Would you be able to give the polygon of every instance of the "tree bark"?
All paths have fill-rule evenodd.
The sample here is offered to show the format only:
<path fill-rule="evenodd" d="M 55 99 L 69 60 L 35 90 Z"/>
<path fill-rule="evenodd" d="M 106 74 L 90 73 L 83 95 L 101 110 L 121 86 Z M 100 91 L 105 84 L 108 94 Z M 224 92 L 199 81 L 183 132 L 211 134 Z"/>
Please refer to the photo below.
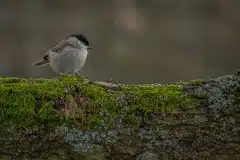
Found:
<path fill-rule="evenodd" d="M 0 156 L 4 159 L 75 159 L 98 160 L 102 159 L 121 160 L 147 160 L 170 159 L 240 159 L 240 149 L 240 80 L 240 76 L 236 74 L 208 80 L 197 80 L 166 85 L 157 84 L 141 85 L 126 85 L 113 82 L 97 82 L 86 78 L 62 76 L 54 79 L 31 79 L 9 78 L 0 78 L 0 136 Z"/>

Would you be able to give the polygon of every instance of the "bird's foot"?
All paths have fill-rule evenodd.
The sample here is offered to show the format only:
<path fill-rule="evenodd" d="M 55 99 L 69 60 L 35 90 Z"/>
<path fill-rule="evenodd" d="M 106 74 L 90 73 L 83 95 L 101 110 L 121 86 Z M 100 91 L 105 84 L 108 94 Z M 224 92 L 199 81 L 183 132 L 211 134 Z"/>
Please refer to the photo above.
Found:
<path fill-rule="evenodd" d="M 68 77 L 70 75 L 63 73 L 58 73 L 56 74 L 60 77 Z"/>
<path fill-rule="evenodd" d="M 77 73 L 74 73 L 76 77 L 77 76 L 78 78 L 82 77 Z"/>

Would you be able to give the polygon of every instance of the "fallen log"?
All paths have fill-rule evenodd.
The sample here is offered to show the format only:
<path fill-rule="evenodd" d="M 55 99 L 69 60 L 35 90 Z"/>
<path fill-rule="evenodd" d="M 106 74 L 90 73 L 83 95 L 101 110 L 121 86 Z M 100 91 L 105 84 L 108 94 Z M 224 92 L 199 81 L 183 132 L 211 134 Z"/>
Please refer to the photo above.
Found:
<path fill-rule="evenodd" d="M 54 79 L 32 79 L 10 78 L 0 78 L 0 158 L 5 159 L 77 159 L 96 160 L 100 159 L 123 160 L 133 159 L 140 160 L 175 159 L 235 159 L 240 158 L 240 75 L 228 75 L 219 78 L 207 80 L 197 80 L 166 85 L 158 84 L 134 85 L 127 85 L 110 82 L 97 82 L 86 78 L 62 76 Z"/>

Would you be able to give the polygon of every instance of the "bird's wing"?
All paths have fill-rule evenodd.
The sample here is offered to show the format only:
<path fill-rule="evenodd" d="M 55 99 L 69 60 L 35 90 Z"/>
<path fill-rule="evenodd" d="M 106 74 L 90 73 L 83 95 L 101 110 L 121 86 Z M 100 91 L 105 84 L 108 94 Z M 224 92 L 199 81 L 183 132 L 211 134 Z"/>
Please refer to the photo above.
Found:
<path fill-rule="evenodd" d="M 69 46 L 69 42 L 68 44 L 66 40 L 61 40 L 63 41 L 59 41 L 61 42 L 54 47 L 45 53 L 42 59 L 47 61 L 49 56 L 49 52 L 57 52 L 58 53 L 62 51 L 65 47 Z"/>
<path fill-rule="evenodd" d="M 69 42 L 68 44 L 66 40 L 62 40 L 61 42 L 60 40 L 60 43 L 50 50 L 53 52 L 59 52 L 65 48 L 67 46 L 69 46 Z"/>

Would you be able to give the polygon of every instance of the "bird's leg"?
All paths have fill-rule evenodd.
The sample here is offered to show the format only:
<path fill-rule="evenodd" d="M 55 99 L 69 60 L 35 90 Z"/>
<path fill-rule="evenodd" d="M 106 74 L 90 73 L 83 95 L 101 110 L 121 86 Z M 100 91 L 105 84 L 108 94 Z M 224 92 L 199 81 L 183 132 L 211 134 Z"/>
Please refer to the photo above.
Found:
<path fill-rule="evenodd" d="M 64 76 L 62 74 L 58 72 L 57 74 L 57 78 L 60 79 Z"/>
<path fill-rule="evenodd" d="M 57 73 L 58 77 L 60 78 L 66 76 L 62 73 Z"/>
<path fill-rule="evenodd" d="M 78 72 L 73 73 L 78 77 L 80 78 L 80 74 L 79 76 Z"/>
<path fill-rule="evenodd" d="M 58 73 L 56 74 L 60 77 L 67 77 L 70 76 L 66 73 Z"/>

